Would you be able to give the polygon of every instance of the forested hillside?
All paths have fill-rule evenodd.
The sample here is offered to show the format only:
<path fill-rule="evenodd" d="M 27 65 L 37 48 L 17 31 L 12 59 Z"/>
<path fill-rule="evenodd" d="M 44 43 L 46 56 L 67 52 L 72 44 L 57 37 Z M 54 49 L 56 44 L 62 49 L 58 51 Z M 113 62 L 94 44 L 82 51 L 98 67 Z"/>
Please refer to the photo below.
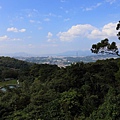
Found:
<path fill-rule="evenodd" d="M 0 57 L 0 81 L 4 81 L 6 77 L 7 78 L 12 78 L 17 79 L 21 77 L 22 76 L 24 76 L 28 74 L 29 72 L 30 66 L 33 64 L 22 61 L 12 58 L 8 57 Z"/>
<path fill-rule="evenodd" d="M 83 63 L 83 62 L 72 64 L 64 68 L 60 68 L 56 65 L 40 64 L 27 63 L 22 61 L 7 57 L 0 57 L 0 78 L 1 82 L 5 82 L 5 78 L 13 78 L 20 81 L 20 87 L 14 88 L 7 88 L 7 91 L 0 91 L 0 120 L 119 120 L 120 110 L 120 59 L 115 59 L 99 60 L 93 63 Z"/>

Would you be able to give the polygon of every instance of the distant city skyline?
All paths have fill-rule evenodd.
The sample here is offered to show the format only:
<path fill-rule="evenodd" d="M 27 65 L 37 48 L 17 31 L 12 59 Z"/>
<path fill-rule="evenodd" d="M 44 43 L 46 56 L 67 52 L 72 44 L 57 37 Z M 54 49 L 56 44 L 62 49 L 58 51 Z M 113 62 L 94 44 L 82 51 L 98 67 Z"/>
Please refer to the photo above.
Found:
<path fill-rule="evenodd" d="M 107 38 L 111 41 L 117 42 L 118 47 L 120 47 L 120 43 L 116 36 L 117 32 L 116 29 L 116 25 L 120 19 L 120 15 L 119 11 L 120 5 L 120 0 L 90 0 L 92 1 L 84 0 L 34 0 L 36 1 L 30 0 L 18 0 L 20 1 L 14 0 L 0 0 L 0 54 L 2 54 L 22 52 L 39 55 L 44 54 L 53 54 L 60 53 L 68 51 L 76 51 L 81 50 L 83 51 L 90 50 L 92 44 L 96 43 L 103 39 Z"/>

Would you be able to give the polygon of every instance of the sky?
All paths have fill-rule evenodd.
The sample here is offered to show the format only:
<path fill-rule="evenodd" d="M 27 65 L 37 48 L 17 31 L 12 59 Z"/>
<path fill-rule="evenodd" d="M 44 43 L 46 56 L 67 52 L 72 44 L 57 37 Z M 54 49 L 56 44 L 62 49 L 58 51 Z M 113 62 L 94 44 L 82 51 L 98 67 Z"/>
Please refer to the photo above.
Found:
<path fill-rule="evenodd" d="M 83 51 L 90 50 L 92 44 L 99 42 L 103 39 L 107 38 L 111 41 L 115 41 L 119 47 L 120 45 L 120 41 L 118 40 L 116 35 L 118 31 L 116 31 L 116 26 L 120 18 L 120 0 L 0 0 L 0 54 L 12 53 L 23 52 L 37 55 L 48 54 L 53 54 L 60 53 L 68 51 L 76 51 L 81 50 Z"/>

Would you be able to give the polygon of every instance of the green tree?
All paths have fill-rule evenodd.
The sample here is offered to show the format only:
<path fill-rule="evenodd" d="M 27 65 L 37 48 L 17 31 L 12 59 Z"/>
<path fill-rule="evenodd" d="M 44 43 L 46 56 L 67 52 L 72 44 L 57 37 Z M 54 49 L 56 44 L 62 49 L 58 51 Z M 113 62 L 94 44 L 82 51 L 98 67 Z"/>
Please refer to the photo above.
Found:
<path fill-rule="evenodd" d="M 116 44 L 116 42 L 109 43 L 109 41 L 106 37 L 103 41 L 102 39 L 101 42 L 96 43 L 98 44 L 93 44 L 91 50 L 92 53 L 99 54 L 97 53 L 105 54 L 103 53 L 107 54 L 111 54 L 120 56 L 118 48 Z M 116 27 L 116 30 L 119 30 L 120 28 L 120 20 Z M 119 40 L 120 40 L 120 33 L 119 31 L 117 35 Z"/>
<path fill-rule="evenodd" d="M 71 90 L 63 92 L 62 94 L 61 92 L 60 104 L 61 108 L 60 106 L 61 111 L 64 116 L 65 120 L 74 120 L 74 117 L 78 117 L 81 113 L 81 109 L 82 101 L 83 97 L 82 94 L 77 92 L 76 90 L 72 89 Z"/>
<path fill-rule="evenodd" d="M 120 94 L 118 94 L 116 90 L 114 88 L 110 88 L 107 95 L 106 96 L 104 100 L 103 104 L 98 107 L 98 110 L 94 111 L 93 112 L 90 116 L 89 118 L 91 118 L 88 120 L 119 120 L 120 109 L 119 105 L 120 107 Z"/>

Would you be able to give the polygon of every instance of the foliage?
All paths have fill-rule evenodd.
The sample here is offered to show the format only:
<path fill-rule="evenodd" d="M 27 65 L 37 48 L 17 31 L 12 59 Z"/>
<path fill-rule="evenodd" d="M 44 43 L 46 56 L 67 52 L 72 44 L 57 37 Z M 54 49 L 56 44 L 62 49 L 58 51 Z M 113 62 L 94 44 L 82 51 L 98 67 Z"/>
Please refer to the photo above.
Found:
<path fill-rule="evenodd" d="M 4 78 L 3 71 L 7 72 L 9 70 L 13 70 L 17 71 L 18 76 L 16 77 L 21 81 L 20 87 L 13 89 L 7 89 L 7 91 L 0 91 L 0 112 L 1 120 L 119 120 L 120 108 L 120 63 L 120 59 L 113 59 L 99 60 L 93 63 L 83 63 L 83 62 L 72 64 L 64 68 L 60 68 L 56 65 L 38 64 L 27 63 L 25 62 L 13 59 L 13 58 L 4 57 L 0 58 L 1 62 L 0 71 L 1 69 L 0 75 L 2 80 Z M 10 73 L 12 78 L 13 74 Z M 12 66 L 8 65 L 12 63 Z M 0 83 L 2 86 L 1 82 Z"/>
<path fill-rule="evenodd" d="M 118 46 L 117 48 L 116 42 L 109 43 L 109 41 L 107 38 L 103 40 L 101 40 L 101 42 L 96 43 L 98 44 L 93 44 L 91 50 L 92 53 L 99 54 L 97 53 L 105 54 L 103 53 L 110 54 L 114 54 L 120 56 L 119 53 Z M 119 23 L 117 25 L 116 30 L 119 30 L 120 28 L 120 20 Z M 117 35 L 119 40 L 120 40 L 120 33 L 119 31 Z"/>

